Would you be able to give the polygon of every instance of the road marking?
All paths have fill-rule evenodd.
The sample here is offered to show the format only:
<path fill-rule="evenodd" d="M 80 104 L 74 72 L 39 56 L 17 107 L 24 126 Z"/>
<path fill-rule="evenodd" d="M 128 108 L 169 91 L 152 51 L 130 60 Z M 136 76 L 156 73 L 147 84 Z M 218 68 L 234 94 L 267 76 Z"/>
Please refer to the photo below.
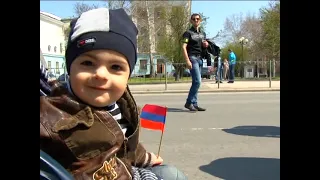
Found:
<path fill-rule="evenodd" d="M 197 131 L 212 130 L 250 130 L 259 129 L 256 127 L 244 127 L 228 128 L 215 128 L 211 127 L 213 128 L 182 128 L 179 130 L 184 131 Z M 280 138 L 280 135 L 274 135 L 266 134 L 266 136 L 274 137 L 275 136 L 279 136 Z M 149 131 L 155 131 L 153 130 L 147 129 L 143 129 Z M 166 128 L 166 130 L 167 130 L 172 128 Z"/>
<path fill-rule="evenodd" d="M 232 128 L 215 128 L 211 127 L 213 128 L 181 128 L 182 131 L 188 130 L 195 131 L 210 130 L 226 130 L 230 129 L 234 130 L 236 129 L 243 130 L 258 129 L 255 127 L 248 127 Z"/>
<path fill-rule="evenodd" d="M 233 128 L 216 128 L 213 127 L 209 128 L 182 128 L 179 130 L 184 131 L 196 131 L 211 130 L 250 130 L 257 129 L 257 127 L 241 127 L 237 128 L 239 127 Z M 147 129 L 143 129 L 149 131 L 155 131 L 153 130 Z M 166 128 L 166 130 L 170 129 L 172 128 Z"/>

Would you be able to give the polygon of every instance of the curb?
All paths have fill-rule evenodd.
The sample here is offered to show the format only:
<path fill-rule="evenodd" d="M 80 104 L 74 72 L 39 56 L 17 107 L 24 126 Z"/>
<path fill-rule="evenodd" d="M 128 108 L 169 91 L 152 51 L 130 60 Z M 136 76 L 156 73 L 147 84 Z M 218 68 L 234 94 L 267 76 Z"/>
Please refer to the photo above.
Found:
<path fill-rule="evenodd" d="M 280 91 L 280 88 L 267 88 L 265 89 L 219 89 L 203 90 L 199 90 L 199 93 L 213 93 L 230 92 L 261 92 L 276 91 Z M 161 91 L 131 91 L 132 94 L 160 94 L 177 93 L 189 93 L 189 90 L 163 90 Z"/>

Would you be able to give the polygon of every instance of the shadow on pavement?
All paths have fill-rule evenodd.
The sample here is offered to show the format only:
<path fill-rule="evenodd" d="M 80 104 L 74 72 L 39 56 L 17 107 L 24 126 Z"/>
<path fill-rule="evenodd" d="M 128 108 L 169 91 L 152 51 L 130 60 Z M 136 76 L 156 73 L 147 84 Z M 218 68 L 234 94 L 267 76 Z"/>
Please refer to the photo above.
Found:
<path fill-rule="evenodd" d="M 274 126 L 239 126 L 229 129 L 223 129 L 223 131 L 229 133 L 237 135 L 253 136 L 260 137 L 267 137 L 280 138 L 280 127 Z"/>
<path fill-rule="evenodd" d="M 169 108 L 168 106 L 167 111 L 170 112 L 192 112 L 188 110 L 187 109 L 179 108 Z M 194 113 L 193 111 L 192 113 Z"/>
<path fill-rule="evenodd" d="M 219 178 L 227 180 L 280 180 L 280 159 L 272 158 L 268 158 L 246 157 L 230 157 L 228 158 L 222 158 L 211 162 L 210 164 L 201 166 L 198 168 L 202 171 L 212 175 Z"/>

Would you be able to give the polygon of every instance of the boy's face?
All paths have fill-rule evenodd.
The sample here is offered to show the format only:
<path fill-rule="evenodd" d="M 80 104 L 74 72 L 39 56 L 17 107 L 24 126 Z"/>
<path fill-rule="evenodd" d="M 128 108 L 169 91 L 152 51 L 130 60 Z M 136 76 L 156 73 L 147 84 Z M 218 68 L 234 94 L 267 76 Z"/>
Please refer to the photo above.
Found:
<path fill-rule="evenodd" d="M 127 83 L 130 72 L 130 68 L 126 58 L 121 54 L 117 52 L 110 50 L 94 50 L 83 54 L 77 57 L 72 63 L 70 69 L 70 84 L 72 89 L 76 96 L 86 103 L 93 106 L 98 107 L 103 107 L 109 105 L 114 102 L 118 100 L 123 94 L 126 88 Z"/>

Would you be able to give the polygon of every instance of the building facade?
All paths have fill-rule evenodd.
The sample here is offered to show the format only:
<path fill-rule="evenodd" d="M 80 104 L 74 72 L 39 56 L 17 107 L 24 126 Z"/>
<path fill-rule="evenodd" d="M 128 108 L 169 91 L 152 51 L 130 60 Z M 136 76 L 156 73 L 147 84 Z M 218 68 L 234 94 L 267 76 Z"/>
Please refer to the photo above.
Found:
<path fill-rule="evenodd" d="M 58 17 L 49 13 L 43 12 L 40 11 L 40 47 L 47 65 L 49 71 L 49 75 L 52 79 L 54 75 L 56 79 L 65 73 L 65 61 L 64 57 L 65 51 L 65 44 L 64 27 L 64 23 L 60 20 L 62 19 Z"/>

